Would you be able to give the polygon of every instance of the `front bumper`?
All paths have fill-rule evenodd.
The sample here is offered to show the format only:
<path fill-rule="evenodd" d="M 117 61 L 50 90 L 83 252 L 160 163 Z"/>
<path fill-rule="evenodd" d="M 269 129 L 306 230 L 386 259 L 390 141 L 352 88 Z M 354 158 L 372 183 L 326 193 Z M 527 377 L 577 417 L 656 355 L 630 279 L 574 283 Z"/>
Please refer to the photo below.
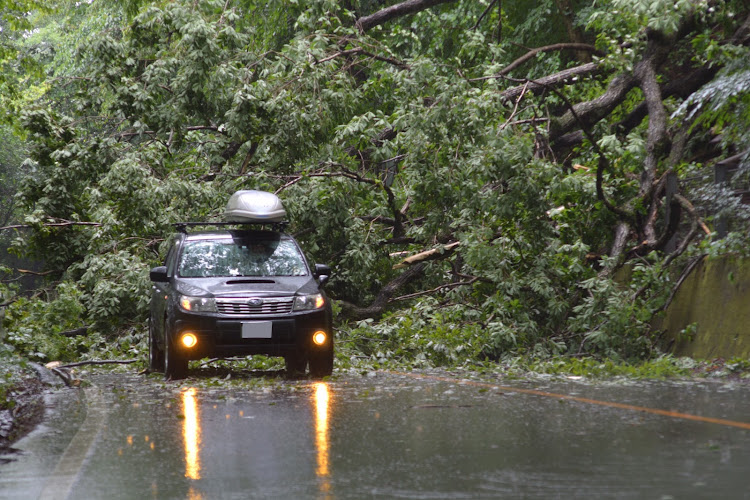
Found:
<path fill-rule="evenodd" d="M 171 330 L 176 340 L 185 332 L 192 332 L 199 340 L 194 348 L 187 349 L 175 341 L 173 345 L 188 359 L 200 359 L 206 357 L 222 357 L 257 354 L 280 356 L 308 351 L 312 349 L 324 349 L 332 343 L 331 315 L 329 310 L 322 309 L 315 311 L 295 313 L 279 316 L 232 316 L 217 314 L 197 314 L 180 311 L 175 318 Z M 271 338 L 243 338 L 242 333 L 243 322 L 271 322 Z M 324 346 L 316 346 L 312 341 L 313 334 L 320 330 L 324 331 L 329 339 Z"/>

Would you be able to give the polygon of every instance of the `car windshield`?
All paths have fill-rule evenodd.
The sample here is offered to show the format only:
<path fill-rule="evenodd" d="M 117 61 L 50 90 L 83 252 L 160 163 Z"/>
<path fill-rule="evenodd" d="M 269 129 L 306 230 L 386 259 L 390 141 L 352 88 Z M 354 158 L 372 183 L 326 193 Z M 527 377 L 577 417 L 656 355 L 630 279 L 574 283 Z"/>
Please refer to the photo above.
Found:
<path fill-rule="evenodd" d="M 268 240 L 228 238 L 229 239 L 197 240 L 185 242 L 177 271 L 181 277 L 234 277 L 247 276 L 260 277 L 283 276 L 305 276 L 307 272 L 302 255 L 296 245 L 289 239 Z"/>

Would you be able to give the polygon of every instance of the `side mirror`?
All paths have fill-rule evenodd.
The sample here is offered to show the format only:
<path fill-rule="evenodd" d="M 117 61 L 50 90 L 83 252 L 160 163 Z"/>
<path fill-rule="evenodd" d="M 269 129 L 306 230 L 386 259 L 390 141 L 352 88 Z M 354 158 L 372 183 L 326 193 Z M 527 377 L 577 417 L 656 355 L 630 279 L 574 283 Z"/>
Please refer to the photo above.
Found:
<path fill-rule="evenodd" d="M 167 266 L 158 266 L 151 269 L 150 274 L 150 280 L 153 282 L 168 282 L 167 271 Z"/>
<path fill-rule="evenodd" d="M 328 265 L 320 264 L 315 264 L 314 274 L 318 281 L 321 286 L 325 284 L 328 280 L 331 273 L 331 269 Z"/>

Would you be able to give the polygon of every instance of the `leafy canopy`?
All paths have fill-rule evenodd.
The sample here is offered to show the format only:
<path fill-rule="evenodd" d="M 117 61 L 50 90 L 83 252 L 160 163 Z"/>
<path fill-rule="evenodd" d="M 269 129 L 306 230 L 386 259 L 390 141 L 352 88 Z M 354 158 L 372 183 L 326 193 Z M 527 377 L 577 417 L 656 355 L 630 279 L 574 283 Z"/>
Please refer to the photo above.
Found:
<path fill-rule="evenodd" d="M 658 352 L 658 335 L 650 330 L 650 319 L 665 303 L 671 284 L 669 263 L 682 261 L 663 252 L 669 235 L 680 235 L 680 255 L 701 239 L 694 205 L 674 222 L 663 213 L 677 202 L 664 198 L 667 173 L 706 175 L 710 163 L 748 148 L 747 36 L 738 30 L 748 13 L 741 1 L 502 1 L 436 1 L 403 15 L 387 14 L 382 2 L 313 0 L 147 1 L 79 3 L 52 16 L 14 16 L 13 36 L 3 41 L 2 64 L 11 65 L 10 50 L 50 45 L 55 55 L 35 59 L 50 75 L 20 114 L 29 151 L 28 174 L 17 196 L 24 222 L 33 229 L 18 236 L 16 248 L 43 260 L 52 280 L 66 285 L 58 297 L 80 306 L 78 321 L 105 332 L 143 324 L 147 313 L 147 269 L 160 261 L 170 224 L 184 220 L 217 220 L 227 196 L 241 187 L 276 191 L 283 197 L 295 232 L 315 260 L 334 265 L 330 293 L 338 302 L 342 332 L 353 339 L 415 335 L 402 349 L 443 361 L 525 352 L 647 357 Z M 615 269 L 632 259 L 632 283 L 624 287 L 611 279 Z M 701 159 L 697 154 L 718 135 L 724 150 Z M 19 77 L 1 91 L 2 99 L 18 99 Z M 26 12 L 41 12 L 39 3 L 12 3 Z M 37 23 L 39 31 L 25 41 L 20 34 Z M 683 182 L 680 195 L 687 201 L 692 188 Z M 404 256 L 422 257 L 395 268 Z M 72 25 L 69 34 L 51 28 Z M 705 80 L 687 78 L 698 70 Z M 698 210 L 706 198 L 694 197 Z M 526 58 L 526 47 L 539 48 Z"/>

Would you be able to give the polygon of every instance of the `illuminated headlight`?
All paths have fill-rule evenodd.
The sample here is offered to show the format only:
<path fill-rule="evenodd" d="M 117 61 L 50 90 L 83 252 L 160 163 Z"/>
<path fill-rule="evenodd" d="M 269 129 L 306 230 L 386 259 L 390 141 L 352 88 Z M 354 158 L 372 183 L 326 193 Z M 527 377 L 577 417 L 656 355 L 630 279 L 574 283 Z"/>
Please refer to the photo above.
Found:
<path fill-rule="evenodd" d="M 300 295 L 295 297 L 293 309 L 294 311 L 298 311 L 313 310 L 322 308 L 325 304 L 325 300 L 321 294 L 311 294 L 309 295 Z"/>
<path fill-rule="evenodd" d="M 193 312 L 217 312 L 216 303 L 214 298 L 195 297 L 185 296 L 180 296 L 179 304 L 181 308 L 186 311 Z"/>

